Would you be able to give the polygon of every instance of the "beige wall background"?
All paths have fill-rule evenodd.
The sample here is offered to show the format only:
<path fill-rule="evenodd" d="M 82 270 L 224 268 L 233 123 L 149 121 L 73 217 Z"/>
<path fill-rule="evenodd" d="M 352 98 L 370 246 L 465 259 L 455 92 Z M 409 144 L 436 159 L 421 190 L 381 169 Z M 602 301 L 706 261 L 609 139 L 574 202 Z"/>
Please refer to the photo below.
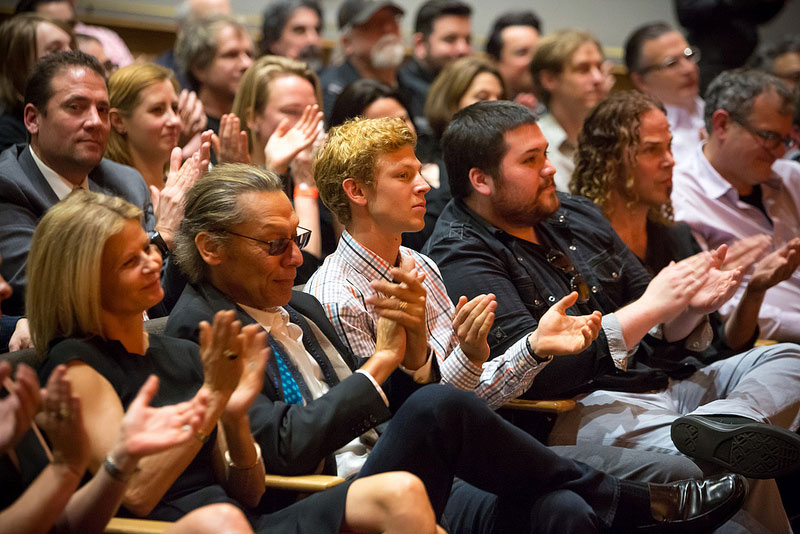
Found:
<path fill-rule="evenodd" d="M 618 57 L 626 36 L 635 27 L 648 21 L 663 20 L 677 24 L 672 0 L 538 0 L 534 1 L 510 0 L 472 1 L 474 9 L 473 24 L 476 48 L 482 50 L 492 22 L 502 12 L 517 9 L 533 9 L 542 19 L 545 33 L 564 27 L 580 27 L 594 32 L 607 48 L 610 57 Z M 145 29 L 170 33 L 174 25 L 174 11 L 180 0 L 78 0 L 78 9 L 83 18 L 95 23 L 105 23 L 116 28 Z M 787 33 L 800 32 L 800 0 L 789 0 L 781 14 L 769 24 L 760 28 L 763 43 L 772 41 Z M 248 25 L 257 33 L 261 20 L 261 13 L 269 1 L 260 0 L 232 0 L 234 11 L 243 17 Z M 336 13 L 342 0 L 320 0 L 325 14 L 325 38 L 336 40 Z M 411 34 L 415 12 L 423 0 L 399 1 L 406 11 L 402 26 L 407 39 Z M 0 12 L 7 13 L 13 9 L 15 0 L 0 0 Z"/>

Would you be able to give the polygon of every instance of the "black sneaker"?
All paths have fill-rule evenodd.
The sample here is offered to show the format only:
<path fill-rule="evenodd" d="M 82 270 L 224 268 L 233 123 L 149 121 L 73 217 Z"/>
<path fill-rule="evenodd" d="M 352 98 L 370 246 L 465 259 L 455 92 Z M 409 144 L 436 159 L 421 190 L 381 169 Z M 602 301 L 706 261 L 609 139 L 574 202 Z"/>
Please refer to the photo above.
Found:
<path fill-rule="evenodd" d="M 749 478 L 768 479 L 788 474 L 800 468 L 800 435 L 779 427 L 736 416 L 712 416 L 688 415 L 676 419 L 671 426 L 671 438 L 679 451 L 690 457 L 709 461 L 721 466 L 729 471 L 743 475 Z"/>

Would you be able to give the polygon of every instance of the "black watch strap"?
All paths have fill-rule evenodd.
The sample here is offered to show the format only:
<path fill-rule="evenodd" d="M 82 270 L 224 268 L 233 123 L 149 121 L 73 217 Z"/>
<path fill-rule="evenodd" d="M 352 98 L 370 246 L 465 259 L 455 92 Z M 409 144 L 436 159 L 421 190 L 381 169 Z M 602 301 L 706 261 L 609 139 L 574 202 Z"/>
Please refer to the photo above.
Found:
<path fill-rule="evenodd" d="M 163 238 L 158 231 L 154 231 L 149 233 L 150 243 L 158 248 L 161 254 L 164 258 L 168 256 L 169 252 L 169 248 Z"/>

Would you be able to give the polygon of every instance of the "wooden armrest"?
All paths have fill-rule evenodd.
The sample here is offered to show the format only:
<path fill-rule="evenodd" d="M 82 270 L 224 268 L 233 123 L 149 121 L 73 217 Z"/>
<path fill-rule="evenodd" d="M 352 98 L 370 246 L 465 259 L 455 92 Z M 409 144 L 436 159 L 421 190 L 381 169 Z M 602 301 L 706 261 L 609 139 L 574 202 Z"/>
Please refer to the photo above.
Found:
<path fill-rule="evenodd" d="M 754 344 L 754 347 L 759 347 L 773 345 L 778 343 L 778 341 L 777 340 L 767 339 L 757 339 Z"/>
<path fill-rule="evenodd" d="M 276 488 L 307 493 L 322 491 L 333 487 L 343 482 L 343 478 L 337 476 L 325 475 L 282 476 L 268 474 L 265 478 L 265 483 L 266 487 Z"/>
<path fill-rule="evenodd" d="M 575 408 L 575 400 L 531 400 L 515 399 L 506 403 L 503 407 L 513 409 L 529 411 L 535 411 L 553 413 L 560 413 L 570 411 Z"/>
<path fill-rule="evenodd" d="M 172 522 L 114 517 L 108 524 L 105 529 L 105 534 L 161 534 L 173 526 Z"/>

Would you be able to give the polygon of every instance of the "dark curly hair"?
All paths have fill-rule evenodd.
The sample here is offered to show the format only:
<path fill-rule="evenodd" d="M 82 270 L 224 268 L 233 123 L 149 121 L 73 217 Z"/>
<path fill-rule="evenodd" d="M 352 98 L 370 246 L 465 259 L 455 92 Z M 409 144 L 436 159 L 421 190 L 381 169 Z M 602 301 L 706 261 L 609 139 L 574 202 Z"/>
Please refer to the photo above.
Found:
<path fill-rule="evenodd" d="M 608 218 L 611 214 L 610 198 L 613 190 L 620 190 L 631 204 L 638 200 L 633 190 L 634 182 L 632 172 L 639 143 L 639 132 L 641 116 L 648 111 L 655 109 L 665 112 L 663 105 L 658 101 L 638 91 L 623 91 L 612 94 L 595 108 L 586 119 L 578 138 L 578 150 L 576 154 L 576 165 L 570 184 L 570 189 L 573 194 L 586 196 L 599 206 Z M 649 219 L 668 224 L 672 219 L 672 207 L 670 202 L 658 208 L 652 208 L 648 214 Z"/>

